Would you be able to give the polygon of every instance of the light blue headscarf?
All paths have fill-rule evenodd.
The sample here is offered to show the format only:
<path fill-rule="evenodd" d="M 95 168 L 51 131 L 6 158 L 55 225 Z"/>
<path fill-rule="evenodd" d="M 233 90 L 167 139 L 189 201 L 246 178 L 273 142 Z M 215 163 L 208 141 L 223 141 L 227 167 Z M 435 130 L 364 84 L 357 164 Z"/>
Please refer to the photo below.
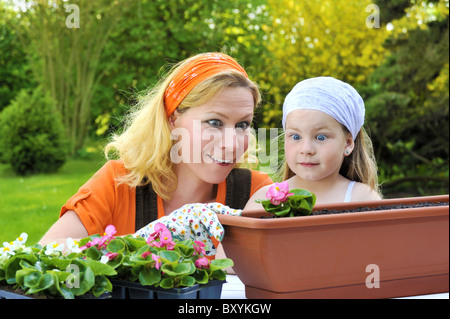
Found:
<path fill-rule="evenodd" d="M 283 106 L 283 118 L 282 122 L 284 130 L 285 128 L 287 115 L 293 110 L 308 109 L 321 111 L 331 116 L 348 129 L 354 140 L 364 124 L 365 110 L 364 101 L 357 91 L 350 85 L 344 82 L 331 77 L 317 77 L 305 80 L 297 84 L 287 96 Z"/>

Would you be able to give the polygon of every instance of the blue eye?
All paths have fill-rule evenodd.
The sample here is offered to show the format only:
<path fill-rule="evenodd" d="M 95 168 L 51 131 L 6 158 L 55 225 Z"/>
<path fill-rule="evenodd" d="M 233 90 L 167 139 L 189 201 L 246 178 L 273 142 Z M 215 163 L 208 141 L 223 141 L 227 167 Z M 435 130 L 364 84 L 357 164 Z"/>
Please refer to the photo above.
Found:
<path fill-rule="evenodd" d="M 327 138 L 327 136 L 323 134 L 319 134 L 317 137 L 317 140 L 321 141 L 325 141 Z"/>
<path fill-rule="evenodd" d="M 297 141 L 301 139 L 300 135 L 296 134 L 292 134 L 291 137 L 293 140 Z"/>
<path fill-rule="evenodd" d="M 248 122 L 241 122 L 237 124 L 236 123 L 236 128 L 241 128 L 239 129 L 245 130 L 249 128 L 250 127 L 250 123 Z"/>
<path fill-rule="evenodd" d="M 212 120 L 205 121 L 209 124 L 209 125 L 213 127 L 218 128 L 221 126 L 222 126 L 222 122 L 220 120 L 214 119 Z"/>

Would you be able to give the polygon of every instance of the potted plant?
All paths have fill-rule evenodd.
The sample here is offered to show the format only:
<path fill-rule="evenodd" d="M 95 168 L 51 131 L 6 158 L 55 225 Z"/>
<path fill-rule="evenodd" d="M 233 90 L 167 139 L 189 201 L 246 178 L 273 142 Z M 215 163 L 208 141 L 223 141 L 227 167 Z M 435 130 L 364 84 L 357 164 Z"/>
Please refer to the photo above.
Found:
<path fill-rule="evenodd" d="M 222 269 L 230 267 L 234 264 L 230 259 L 219 259 L 210 261 L 205 255 L 205 245 L 200 242 L 188 240 L 181 241 L 173 240 L 170 231 L 162 224 L 157 224 L 158 231 L 147 239 L 131 236 L 115 237 L 116 229 L 111 225 L 107 227 L 103 236 L 95 235 L 82 239 L 78 244 L 69 238 L 65 246 L 52 243 L 44 247 L 37 245 L 30 247 L 25 246 L 26 233 L 11 243 L 4 243 L 4 247 L 0 250 L 0 289 L 0 298 L 25 298 L 29 295 L 48 296 L 64 298 L 86 297 L 90 295 L 94 297 L 167 299 L 168 298 L 196 299 L 219 298 L 226 274 Z"/>
<path fill-rule="evenodd" d="M 113 266 L 118 273 L 113 278 L 113 290 L 112 297 L 130 299 L 140 298 L 153 299 L 216 299 L 220 298 L 222 286 L 226 278 L 226 274 L 223 269 L 233 266 L 232 259 L 221 259 L 209 260 L 205 255 L 205 244 L 199 241 L 185 240 L 181 241 L 173 239 L 171 233 L 164 224 L 158 223 L 155 228 L 155 233 L 146 239 L 130 235 L 113 239 L 106 247 L 102 255 L 109 258 L 108 264 Z M 95 245 L 88 248 L 87 255 L 91 249 L 96 253 L 95 247 L 99 245 Z"/>
<path fill-rule="evenodd" d="M 44 247 L 37 245 L 29 247 L 25 245 L 28 236 L 23 232 L 14 242 L 5 242 L 0 250 L 0 299 L 41 297 L 74 299 L 72 298 L 104 298 L 108 296 L 108 291 L 112 291 L 112 286 L 107 277 L 116 273 L 113 268 L 90 258 L 82 258 L 77 244 L 71 239 L 67 239 L 65 252 L 63 254 L 64 244 L 51 243 Z"/>
<path fill-rule="evenodd" d="M 244 212 L 242 216 L 218 216 L 226 231 L 223 243 L 226 255 L 235 261 L 234 271 L 245 285 L 247 298 L 384 298 L 444 292 L 449 290 L 449 195 L 439 196 L 393 199 L 365 202 L 343 203 L 331 205 L 316 205 L 312 211 L 302 210 L 301 216 L 284 218 L 267 218 L 271 215 L 264 210 Z M 281 198 L 280 202 L 261 201 L 264 207 L 278 213 L 301 206 L 307 207 L 315 198 L 306 196 L 303 204 L 277 193 Z M 350 212 L 361 208 L 365 211 Z M 278 185 L 280 192 L 284 189 Z"/>

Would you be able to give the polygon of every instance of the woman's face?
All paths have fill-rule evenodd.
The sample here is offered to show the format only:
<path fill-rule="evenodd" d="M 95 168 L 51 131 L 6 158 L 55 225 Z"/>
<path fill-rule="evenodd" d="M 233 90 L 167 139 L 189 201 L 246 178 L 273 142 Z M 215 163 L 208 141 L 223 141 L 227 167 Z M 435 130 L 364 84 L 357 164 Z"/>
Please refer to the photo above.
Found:
<path fill-rule="evenodd" d="M 172 137 L 176 141 L 171 151 L 172 162 L 176 164 L 178 171 L 183 170 L 191 175 L 207 183 L 216 184 L 224 180 L 248 148 L 250 133 L 250 125 L 253 119 L 254 107 L 254 100 L 252 92 L 246 88 L 237 88 L 231 87 L 225 89 L 211 100 L 197 107 L 190 108 L 183 112 L 176 111 L 170 118 L 172 129 Z"/>

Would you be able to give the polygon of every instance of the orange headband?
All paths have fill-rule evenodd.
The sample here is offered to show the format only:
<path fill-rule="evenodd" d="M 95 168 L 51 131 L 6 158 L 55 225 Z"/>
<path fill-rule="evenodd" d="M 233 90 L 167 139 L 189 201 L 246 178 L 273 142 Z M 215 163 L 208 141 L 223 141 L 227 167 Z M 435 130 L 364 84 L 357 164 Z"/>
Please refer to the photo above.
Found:
<path fill-rule="evenodd" d="M 191 61 L 180 70 L 175 76 L 167 88 L 164 96 L 164 100 L 166 111 L 168 117 L 172 114 L 191 90 L 202 81 L 214 75 L 226 70 L 236 70 L 248 77 L 246 72 L 234 59 L 227 55 L 222 53 L 208 53 L 200 56 L 198 58 Z"/>

